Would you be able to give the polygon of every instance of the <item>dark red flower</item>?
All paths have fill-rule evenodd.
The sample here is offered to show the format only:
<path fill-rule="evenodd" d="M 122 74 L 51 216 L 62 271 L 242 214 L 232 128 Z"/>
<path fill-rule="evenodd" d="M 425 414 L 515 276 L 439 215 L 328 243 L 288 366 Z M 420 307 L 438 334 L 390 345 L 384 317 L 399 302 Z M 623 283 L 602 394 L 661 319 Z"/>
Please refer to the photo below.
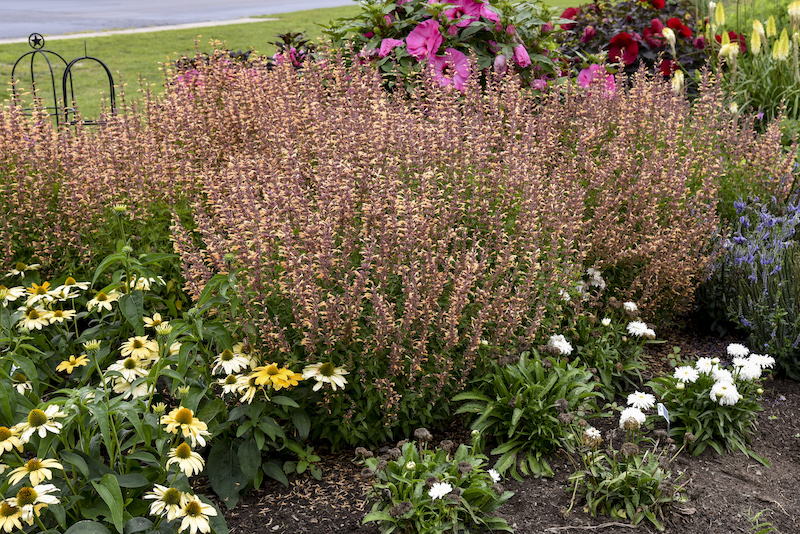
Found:
<path fill-rule="evenodd" d="M 665 44 L 665 40 L 662 31 L 664 27 L 663 23 L 658 19 L 652 19 L 650 27 L 643 29 L 643 36 L 644 40 L 650 47 L 657 48 L 662 48 Z"/>
<path fill-rule="evenodd" d="M 679 33 L 686 38 L 691 38 L 692 34 L 691 29 L 684 25 L 680 19 L 676 17 L 673 17 L 668 20 L 667 26 L 672 29 L 677 33 Z"/>
<path fill-rule="evenodd" d="M 666 59 L 661 62 L 659 69 L 663 76 L 669 76 L 674 73 L 677 69 L 678 65 L 674 60 Z"/>
<path fill-rule="evenodd" d="M 621 60 L 625 65 L 631 65 L 636 61 L 639 51 L 639 45 L 631 34 L 626 32 L 622 32 L 613 37 L 610 42 L 608 51 L 610 60 L 613 63 Z"/>
<path fill-rule="evenodd" d="M 583 34 L 581 38 L 581 42 L 585 44 L 589 42 L 594 36 L 596 32 L 596 30 L 591 26 L 587 26 L 584 30 Z"/>
<path fill-rule="evenodd" d="M 695 48 L 699 50 L 703 50 L 705 48 L 706 44 L 704 36 L 699 36 L 698 38 L 694 40 L 692 44 Z"/>
<path fill-rule="evenodd" d="M 572 20 L 575 20 L 580 11 L 579 8 L 571 7 L 564 10 L 561 15 L 561 18 Z M 564 29 L 569 30 L 575 27 L 575 24 L 565 24 L 560 26 Z"/>
<path fill-rule="evenodd" d="M 744 34 L 738 34 L 732 30 L 728 32 L 728 36 L 731 43 L 738 43 L 740 48 L 740 52 L 742 53 L 746 52 L 746 40 Z M 715 35 L 715 39 L 717 43 L 721 43 L 721 35 Z"/>
<path fill-rule="evenodd" d="M 665 0 L 649 0 L 649 3 L 656 9 L 660 9 L 664 8 L 665 4 Z"/>

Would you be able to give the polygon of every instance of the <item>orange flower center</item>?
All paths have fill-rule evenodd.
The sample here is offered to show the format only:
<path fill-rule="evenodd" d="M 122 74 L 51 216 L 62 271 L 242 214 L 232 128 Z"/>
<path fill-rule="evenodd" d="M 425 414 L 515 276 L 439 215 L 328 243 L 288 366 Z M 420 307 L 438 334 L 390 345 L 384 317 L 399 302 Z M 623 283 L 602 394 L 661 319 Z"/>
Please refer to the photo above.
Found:
<path fill-rule="evenodd" d="M 190 425 L 193 421 L 193 412 L 186 408 L 181 408 L 175 416 L 175 421 L 182 425 L 187 424 L 185 425 Z"/>

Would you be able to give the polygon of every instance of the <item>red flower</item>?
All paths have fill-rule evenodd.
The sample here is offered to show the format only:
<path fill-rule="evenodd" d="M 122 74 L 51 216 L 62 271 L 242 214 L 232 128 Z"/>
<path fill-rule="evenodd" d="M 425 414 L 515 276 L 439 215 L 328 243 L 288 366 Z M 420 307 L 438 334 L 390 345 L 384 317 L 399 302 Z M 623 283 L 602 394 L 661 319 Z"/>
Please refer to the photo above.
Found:
<path fill-rule="evenodd" d="M 744 34 L 738 34 L 733 31 L 729 31 L 728 36 L 731 43 L 738 43 L 740 48 L 740 52 L 746 52 L 746 40 Z M 719 43 L 721 43 L 721 35 L 715 35 L 715 40 Z"/>
<path fill-rule="evenodd" d="M 676 62 L 670 59 L 666 59 L 661 62 L 659 69 L 662 75 L 666 77 L 671 75 L 676 71 L 678 66 Z"/>
<path fill-rule="evenodd" d="M 692 44 L 695 48 L 699 50 L 703 50 L 705 48 L 706 44 L 704 36 L 699 36 L 698 38 L 694 40 Z"/>
<path fill-rule="evenodd" d="M 664 27 L 663 23 L 658 19 L 651 19 L 651 26 L 643 30 L 643 36 L 646 43 L 653 48 L 660 48 L 664 46 L 665 42 L 662 31 Z"/>
<path fill-rule="evenodd" d="M 587 26 L 584 30 L 583 34 L 581 38 L 581 42 L 585 44 L 589 42 L 594 36 L 596 34 L 596 30 L 591 26 Z"/>
<path fill-rule="evenodd" d="M 621 61 L 626 65 L 631 65 L 636 61 L 639 51 L 639 45 L 630 34 L 626 32 L 622 32 L 613 37 L 609 44 L 609 56 L 611 63 Z"/>
<path fill-rule="evenodd" d="M 667 26 L 672 29 L 677 33 L 679 33 L 686 38 L 692 38 L 692 33 L 691 29 L 684 25 L 679 18 L 673 17 L 668 20 Z"/>
<path fill-rule="evenodd" d="M 665 0 L 648 0 L 651 5 L 656 9 L 660 10 L 660 9 L 664 8 L 665 4 Z"/>
<path fill-rule="evenodd" d="M 561 18 L 572 20 L 575 20 L 580 11 L 579 8 L 571 7 L 566 9 L 565 9 L 563 13 L 561 14 Z M 575 27 L 575 24 L 565 24 L 561 25 L 562 29 L 570 30 Z"/>

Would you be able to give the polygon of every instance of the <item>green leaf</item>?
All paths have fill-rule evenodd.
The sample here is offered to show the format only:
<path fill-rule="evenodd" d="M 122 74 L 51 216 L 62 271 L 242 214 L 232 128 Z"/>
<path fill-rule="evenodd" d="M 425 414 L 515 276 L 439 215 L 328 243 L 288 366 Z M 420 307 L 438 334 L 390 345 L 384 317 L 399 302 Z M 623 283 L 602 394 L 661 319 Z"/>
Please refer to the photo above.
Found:
<path fill-rule="evenodd" d="M 120 310 L 128 322 L 134 329 L 138 337 L 144 335 L 144 325 L 143 320 L 144 310 L 143 306 L 144 298 L 142 291 L 136 290 L 129 294 L 123 295 L 119 301 Z"/>
<path fill-rule="evenodd" d="M 266 475 L 275 480 L 281 483 L 285 486 L 289 485 L 288 479 L 282 468 L 281 464 L 276 460 L 272 459 L 262 464 L 262 469 Z"/>
<path fill-rule="evenodd" d="M 367 514 L 362 521 L 362 525 L 369 522 L 378 521 L 393 521 L 392 516 L 388 512 L 382 511 L 374 511 Z"/>
<path fill-rule="evenodd" d="M 298 432 L 298 436 L 301 440 L 305 440 L 308 436 L 310 431 L 311 426 L 311 422 L 310 418 L 306 412 L 302 410 L 298 410 L 293 413 L 292 418 L 294 424 Z"/>
<path fill-rule="evenodd" d="M 202 502 L 213 507 L 216 510 L 217 514 L 213 516 L 209 516 L 209 524 L 211 527 L 214 534 L 229 534 L 229 530 L 221 510 L 217 506 L 204 496 L 198 496 Z"/>
<path fill-rule="evenodd" d="M 248 439 L 239 447 L 238 456 L 239 464 L 243 473 L 245 474 L 249 482 L 253 482 L 255 477 L 255 473 L 260 471 L 262 457 L 261 456 L 261 451 L 258 447 L 254 439 Z"/>
<path fill-rule="evenodd" d="M 74 524 L 63 533 L 66 534 L 112 534 L 103 524 L 94 521 L 84 520 Z"/>
<path fill-rule="evenodd" d="M 240 492 L 244 489 L 248 482 L 247 478 L 241 470 L 233 441 L 228 442 L 218 441 L 212 448 L 206 466 L 206 472 L 213 489 L 229 509 L 235 507 L 238 502 Z"/>
<path fill-rule="evenodd" d="M 98 483 L 94 481 L 91 482 L 97 492 L 109 508 L 112 521 L 117 531 L 123 533 L 123 512 L 124 508 L 121 490 L 116 478 L 113 474 L 105 474 Z"/>
<path fill-rule="evenodd" d="M 139 488 L 148 486 L 152 483 L 140 473 L 127 473 L 129 474 L 117 475 L 116 479 L 120 487 L 127 488 Z"/>
<path fill-rule="evenodd" d="M 288 397 L 284 396 L 276 396 L 271 398 L 272 402 L 279 405 L 288 406 L 295 408 L 299 408 L 299 405 L 292 399 Z"/>
<path fill-rule="evenodd" d="M 133 517 L 126 522 L 124 526 L 123 534 L 134 534 L 138 532 L 143 532 L 149 530 L 153 526 L 153 522 L 150 519 L 142 517 Z"/>
<path fill-rule="evenodd" d="M 102 273 L 107 269 L 114 263 L 118 262 L 122 262 L 126 259 L 126 255 L 119 253 L 108 255 L 103 261 L 102 261 L 96 270 L 91 285 L 93 286 Z"/>

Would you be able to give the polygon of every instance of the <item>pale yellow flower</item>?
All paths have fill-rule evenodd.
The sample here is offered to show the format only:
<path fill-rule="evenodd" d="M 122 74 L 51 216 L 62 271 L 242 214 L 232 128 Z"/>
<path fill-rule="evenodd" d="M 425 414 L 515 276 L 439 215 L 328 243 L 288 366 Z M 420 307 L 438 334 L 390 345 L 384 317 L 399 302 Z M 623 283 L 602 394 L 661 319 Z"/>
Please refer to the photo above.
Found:
<path fill-rule="evenodd" d="M 40 438 L 44 438 L 48 432 L 56 434 L 61 432 L 62 424 L 54 419 L 61 417 L 66 417 L 66 414 L 60 412 L 58 406 L 53 404 L 49 406 L 44 410 L 37 408 L 30 411 L 26 421 L 15 425 L 12 430 L 20 433 L 20 440 L 26 444 L 34 433 L 38 433 Z"/>
<path fill-rule="evenodd" d="M 38 270 L 40 268 L 40 264 L 33 264 L 27 265 L 19 261 L 5 276 L 18 276 L 23 279 L 26 271 Z"/>
<path fill-rule="evenodd" d="M 21 512 L 21 519 L 31 526 L 38 515 L 41 509 L 50 505 L 54 505 L 59 503 L 59 499 L 50 493 L 58 491 L 55 485 L 51 484 L 45 484 L 32 487 L 22 487 L 17 493 L 15 497 L 7 500 L 8 505 L 12 507 L 19 508 Z"/>
<path fill-rule="evenodd" d="M 169 459 L 166 464 L 167 469 L 173 463 L 177 464 L 179 469 L 188 477 L 198 474 L 203 470 L 204 464 L 204 460 L 200 454 L 191 450 L 190 446 L 185 442 L 172 449 L 168 452 Z"/>
<path fill-rule="evenodd" d="M 225 349 L 215 358 L 211 373 L 216 374 L 221 369 L 227 374 L 232 374 L 237 373 L 249 366 L 249 358 L 241 353 L 236 353 L 228 349 Z"/>
<path fill-rule="evenodd" d="M 752 33 L 750 43 L 752 55 L 756 56 L 760 55 L 761 48 L 762 44 L 760 34 L 755 28 Z"/>
<path fill-rule="evenodd" d="M 777 34 L 776 25 L 775 21 L 774 16 L 770 16 L 767 22 L 766 29 L 766 36 L 769 37 L 773 37 Z"/>
<path fill-rule="evenodd" d="M 720 0 L 716 5 L 714 18 L 717 26 L 723 26 L 725 23 L 725 16 L 723 4 Z"/>
<path fill-rule="evenodd" d="M 181 516 L 183 518 L 179 529 L 181 532 L 189 528 L 191 534 L 196 534 L 197 532 L 206 533 L 210 532 L 210 526 L 208 516 L 217 516 L 215 508 L 202 502 L 197 496 L 192 496 L 184 505 Z"/>
<path fill-rule="evenodd" d="M 343 375 L 349 374 L 344 367 L 335 367 L 331 362 L 325 362 L 306 366 L 303 371 L 302 378 L 305 379 L 314 378 L 317 382 L 312 389 L 315 391 L 321 389 L 325 383 L 329 383 L 334 391 L 338 388 L 343 388 L 347 382 Z"/>
<path fill-rule="evenodd" d="M 8 428 L 4 426 L 0 426 L 0 454 L 10 452 L 14 448 L 21 452 L 23 448 L 23 444 L 19 438 L 17 431 Z"/>
<path fill-rule="evenodd" d="M 47 326 L 51 323 L 48 318 L 48 312 L 42 308 L 29 307 L 25 308 L 27 309 L 18 323 L 18 325 L 29 330 L 41 330 L 43 326 Z"/>
<path fill-rule="evenodd" d="M 84 354 L 76 358 L 75 356 L 70 356 L 68 360 L 63 361 L 56 367 L 56 371 L 60 372 L 65 371 L 70 375 L 74 369 L 78 367 L 86 366 L 88 363 L 88 357 Z"/>
<path fill-rule="evenodd" d="M 10 533 L 15 530 L 22 531 L 23 527 L 21 522 L 22 514 L 20 508 L 10 505 L 6 499 L 0 505 L 0 528 L 6 533 Z"/>
<path fill-rule="evenodd" d="M 51 469 L 56 469 L 63 470 L 63 465 L 53 459 L 48 459 L 40 460 L 37 458 L 32 458 L 22 466 L 15 469 L 11 472 L 8 480 L 11 485 L 15 484 L 28 476 L 30 477 L 30 483 L 34 486 L 36 486 L 45 480 L 51 480 L 53 475 Z"/>
<path fill-rule="evenodd" d="M 152 318 L 148 317 L 144 317 L 143 320 L 145 327 L 154 328 L 162 324 L 168 323 L 162 319 L 161 313 L 155 313 Z"/>
<path fill-rule="evenodd" d="M 188 500 L 188 496 L 175 488 L 167 487 L 155 484 L 152 492 L 145 494 L 143 498 L 155 500 L 150 507 L 150 515 L 165 516 L 168 522 L 180 517 L 184 505 Z"/>
<path fill-rule="evenodd" d="M 108 311 L 112 311 L 112 303 L 118 300 L 122 296 L 118 291 L 113 290 L 108 293 L 100 292 L 92 299 L 87 302 L 87 309 L 91 312 L 96 306 L 99 310 L 104 309 Z"/>
<path fill-rule="evenodd" d="M 0 285 L 0 300 L 2 300 L 2 305 L 6 307 L 8 303 L 16 300 L 26 294 L 26 291 L 24 287 L 20 286 L 9 288 L 3 285 Z"/>
<path fill-rule="evenodd" d="M 233 374 L 229 374 L 224 378 L 217 379 L 217 383 L 222 387 L 223 393 L 236 393 L 240 388 L 240 376 Z"/>
<path fill-rule="evenodd" d="M 134 358 L 141 360 L 148 361 L 158 356 L 158 342 L 154 340 L 150 340 L 147 336 L 136 336 L 129 339 L 120 346 L 120 353 L 124 356 L 131 356 Z"/>
<path fill-rule="evenodd" d="M 205 436 L 210 436 L 205 423 L 196 418 L 191 409 L 181 407 L 173 410 L 168 414 L 162 416 L 160 422 L 166 426 L 166 431 L 177 434 L 181 432 L 184 438 L 191 438 L 193 447 L 198 443 L 202 446 L 205 446 Z"/>
<path fill-rule="evenodd" d="M 65 320 L 73 319 L 76 315 L 76 311 L 72 310 L 54 310 L 46 314 L 50 324 L 59 323 L 64 323 Z"/>
<path fill-rule="evenodd" d="M 149 375 L 149 370 L 144 367 L 142 361 L 138 358 L 132 356 L 124 359 L 118 360 L 113 364 L 108 367 L 107 371 L 119 373 L 125 381 L 132 383 L 137 379 Z"/>

